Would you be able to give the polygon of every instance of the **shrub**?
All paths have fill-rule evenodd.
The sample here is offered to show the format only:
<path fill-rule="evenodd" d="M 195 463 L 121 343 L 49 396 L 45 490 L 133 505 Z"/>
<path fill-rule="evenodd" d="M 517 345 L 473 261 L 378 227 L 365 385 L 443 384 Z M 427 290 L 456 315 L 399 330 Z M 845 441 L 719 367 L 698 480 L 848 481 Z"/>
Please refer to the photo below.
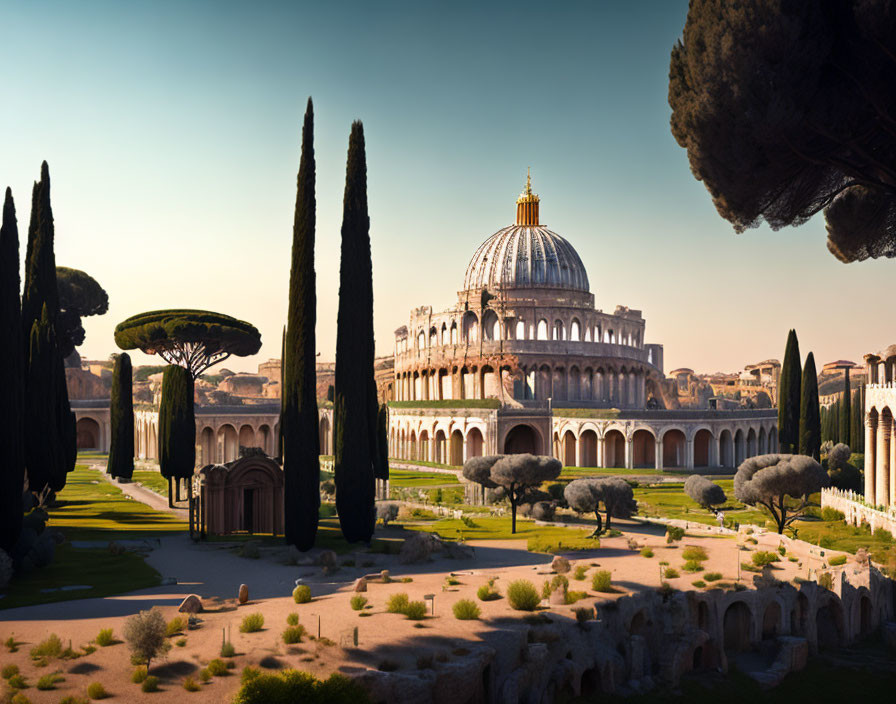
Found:
<path fill-rule="evenodd" d="M 341 674 L 334 674 L 325 680 L 318 680 L 310 673 L 289 669 L 276 673 L 264 673 L 242 684 L 234 699 L 232 704 L 272 704 L 282 702 L 326 702 L 330 704 L 370 704 L 370 696 L 359 684 Z"/>
<path fill-rule="evenodd" d="M 819 575 L 817 579 L 817 584 L 822 587 L 828 590 L 833 590 L 833 576 L 829 573 L 826 572 Z"/>
<path fill-rule="evenodd" d="M 680 540 L 684 537 L 685 533 L 684 529 L 676 526 L 668 525 L 666 529 L 666 542 L 669 543 Z"/>
<path fill-rule="evenodd" d="M 257 612 L 246 615 L 243 619 L 239 629 L 243 633 L 253 633 L 262 630 L 264 623 L 264 617 L 262 613 Z"/>
<path fill-rule="evenodd" d="M 708 582 L 713 582 L 722 579 L 722 574 L 718 572 L 708 572 L 703 575 L 703 579 Z"/>
<path fill-rule="evenodd" d="M 692 585 L 698 588 L 703 588 L 706 586 L 706 582 L 701 579 L 699 579 L 692 582 Z"/>
<path fill-rule="evenodd" d="M 766 566 L 778 561 L 779 559 L 778 555 L 775 553 L 767 551 L 758 551 L 752 554 L 752 561 L 755 566 L 760 567 Z"/>
<path fill-rule="evenodd" d="M 198 675 L 200 680 L 204 683 L 211 681 L 212 675 L 208 668 L 204 668 L 199 671 Z"/>
<path fill-rule="evenodd" d="M 651 558 L 655 555 L 652 549 L 648 547 L 645 547 L 640 550 L 640 555 L 643 557 L 647 558 Z"/>
<path fill-rule="evenodd" d="M 479 587 L 477 591 L 477 597 L 483 601 L 487 601 L 496 600 L 500 598 L 499 592 L 493 588 L 494 581 L 492 578 L 488 583 Z"/>
<path fill-rule="evenodd" d="M 133 655 L 146 664 L 148 668 L 153 658 L 165 652 L 170 648 L 170 644 L 166 639 L 166 623 L 160 611 L 154 608 L 148 611 L 142 611 L 128 618 L 124 627 L 124 637 Z"/>
<path fill-rule="evenodd" d="M 678 578 L 680 575 L 678 571 L 671 567 L 667 567 L 664 572 L 664 577 L 667 579 Z"/>
<path fill-rule="evenodd" d="M 830 566 L 837 566 L 845 564 L 848 558 L 844 555 L 835 556 L 830 558 L 828 562 Z"/>
<path fill-rule="evenodd" d="M 289 626 L 295 626 L 299 624 L 299 616 L 297 612 L 293 612 L 288 615 L 286 621 Z"/>
<path fill-rule="evenodd" d="M 186 691 L 193 692 L 199 691 L 201 689 L 201 685 L 194 679 L 189 676 L 184 679 L 183 683 L 183 687 Z"/>
<path fill-rule="evenodd" d="M 461 620 L 475 620 L 479 618 L 481 611 L 474 601 L 467 599 L 463 599 L 456 602 L 453 606 L 453 612 L 456 619 Z"/>
<path fill-rule="evenodd" d="M 559 588 L 563 590 L 564 596 L 567 592 L 569 583 L 567 578 L 563 575 L 554 575 L 552 581 L 545 580 L 542 587 L 542 599 L 548 599 L 552 592 Z"/>
<path fill-rule="evenodd" d="M 31 704 L 31 701 L 24 694 L 20 692 L 16 692 L 10 700 L 10 704 Z M 71 702 L 67 702 L 63 699 L 60 704 L 80 704 L 80 702 L 73 701 Z"/>
<path fill-rule="evenodd" d="M 9 652 L 18 652 L 18 644 L 16 641 L 14 636 L 10 636 L 4 642 L 5 648 L 6 646 Z"/>
<path fill-rule="evenodd" d="M 82 697 L 78 697 L 73 695 L 69 695 L 64 697 L 60 700 L 59 704 L 89 704 L 88 700 Z M 20 700 L 16 701 L 14 697 L 12 704 L 31 704 L 28 700 L 24 698 Z"/>
<path fill-rule="evenodd" d="M 212 676 L 224 676 L 228 674 L 228 670 L 227 663 L 223 660 L 217 658 L 210 661 L 206 669 L 207 669 Z"/>
<path fill-rule="evenodd" d="M 166 636 L 170 637 L 182 633 L 186 627 L 186 619 L 180 617 L 176 617 L 166 624 Z"/>
<path fill-rule="evenodd" d="M 221 644 L 220 657 L 227 657 L 225 658 L 233 657 L 236 653 L 235 648 L 232 642 L 227 641 Z"/>
<path fill-rule="evenodd" d="M 55 634 L 51 634 L 49 637 L 31 649 L 30 653 L 32 658 L 56 658 L 63 654 L 63 646 L 59 637 Z"/>
<path fill-rule="evenodd" d="M 185 647 L 187 643 L 187 639 L 185 638 L 181 638 L 176 641 L 175 642 L 175 646 L 180 647 Z"/>
<path fill-rule="evenodd" d="M 449 586 L 456 586 L 462 584 L 459 580 L 452 576 L 448 576 L 446 579 L 446 584 Z"/>
<path fill-rule="evenodd" d="M 427 608 L 425 602 L 421 601 L 410 601 L 403 612 L 406 617 L 411 620 L 421 620 L 426 617 Z"/>
<path fill-rule="evenodd" d="M 350 605 L 352 609 L 356 611 L 360 611 L 366 606 L 368 602 L 367 598 L 360 594 L 356 594 L 350 598 Z"/>
<path fill-rule="evenodd" d="M 101 629 L 95 639 L 96 644 L 102 647 L 106 647 L 111 645 L 115 642 L 112 628 L 108 628 L 106 629 Z"/>
<path fill-rule="evenodd" d="M 508 601 L 512 609 L 526 611 L 534 611 L 540 603 L 541 599 L 536 589 L 532 583 L 526 580 L 518 580 L 513 582 L 508 586 L 507 593 Z"/>
<path fill-rule="evenodd" d="M 593 608 L 585 607 L 578 607 L 573 610 L 578 624 L 582 625 L 593 618 Z"/>
<path fill-rule="evenodd" d="M 145 680 L 141 684 L 141 690 L 145 693 L 150 693 L 158 691 L 159 687 L 158 688 L 159 681 L 158 677 L 154 676 L 147 676 Z"/>
<path fill-rule="evenodd" d="M 592 589 L 599 592 L 608 593 L 615 591 L 612 585 L 612 576 L 610 570 L 598 570 L 594 575 L 592 579 Z"/>
<path fill-rule="evenodd" d="M 284 643 L 289 645 L 301 642 L 302 638 L 305 633 L 305 628 L 301 625 L 297 625 L 295 626 L 288 626 L 282 633 L 282 639 Z"/>
<path fill-rule="evenodd" d="M 140 684 L 146 679 L 148 672 L 146 666 L 138 666 L 133 672 L 131 676 L 131 681 L 136 684 Z"/>
<path fill-rule="evenodd" d="M 21 674 L 15 674 L 10 677 L 7 680 L 9 687 L 15 690 L 24 689 L 28 688 L 28 684 L 24 678 Z"/>
<path fill-rule="evenodd" d="M 845 514 L 831 507 L 824 507 L 821 511 L 821 516 L 822 520 L 827 522 L 836 521 L 841 521 L 845 519 Z"/>
<path fill-rule="evenodd" d="M 87 694 L 90 699 L 97 700 L 104 699 L 110 696 L 103 686 L 100 682 L 93 682 L 88 685 L 87 690 Z"/>
<path fill-rule="evenodd" d="M 0 676 L 2 676 L 2 679 L 6 680 L 10 679 L 13 675 L 19 674 L 19 669 L 18 665 L 14 664 L 6 664 L 0 671 Z"/>
<path fill-rule="evenodd" d="M 240 678 L 241 683 L 244 684 L 261 675 L 261 669 L 251 666 L 247 666 L 243 668 Z"/>
<path fill-rule="evenodd" d="M 700 546 L 687 546 L 682 551 L 682 558 L 687 561 L 692 561 L 701 562 L 708 559 L 708 555 L 705 549 Z"/>
<path fill-rule="evenodd" d="M 305 585 L 297 585 L 293 591 L 293 600 L 298 604 L 311 602 L 312 598 L 310 586 Z"/>
<path fill-rule="evenodd" d="M 64 681 L 64 677 L 58 673 L 50 673 L 40 677 L 36 684 L 36 689 L 43 691 L 55 689 L 58 682 Z"/>
<path fill-rule="evenodd" d="M 565 604 L 573 604 L 587 596 L 587 593 L 583 591 L 575 591 L 571 590 L 566 593 Z"/>
<path fill-rule="evenodd" d="M 786 549 L 782 544 L 780 547 L 779 545 L 778 551 L 779 555 L 784 556 L 786 553 Z"/>
<path fill-rule="evenodd" d="M 686 572 L 690 573 L 694 573 L 702 571 L 703 569 L 701 562 L 694 560 L 687 560 L 684 564 L 681 569 Z"/>
<path fill-rule="evenodd" d="M 386 610 L 389 613 L 404 613 L 409 603 L 409 599 L 407 593 L 397 593 L 390 596 L 387 601 Z"/>
<path fill-rule="evenodd" d="M 579 565 L 575 568 L 574 575 L 574 579 L 580 581 L 585 580 L 587 572 L 587 566 L 583 565 Z"/>

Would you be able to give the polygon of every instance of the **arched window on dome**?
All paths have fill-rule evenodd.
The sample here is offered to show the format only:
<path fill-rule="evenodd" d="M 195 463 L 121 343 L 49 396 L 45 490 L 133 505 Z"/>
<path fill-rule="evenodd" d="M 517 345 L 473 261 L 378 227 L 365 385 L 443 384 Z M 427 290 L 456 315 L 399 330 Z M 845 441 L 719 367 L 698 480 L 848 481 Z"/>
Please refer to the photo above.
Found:
<path fill-rule="evenodd" d="M 548 325 L 546 319 L 540 319 L 537 325 L 536 340 L 549 340 L 548 331 Z"/>
<path fill-rule="evenodd" d="M 564 324 L 561 320 L 556 320 L 553 327 L 553 340 L 566 340 L 566 332 Z"/>
<path fill-rule="evenodd" d="M 526 326 L 523 320 L 518 321 L 516 326 L 515 335 L 516 339 L 521 340 L 526 340 Z"/>
<path fill-rule="evenodd" d="M 584 328 L 584 341 L 586 342 L 590 342 L 591 340 L 591 327 L 586 325 Z"/>
<path fill-rule="evenodd" d="M 478 338 L 478 319 L 475 313 L 468 311 L 464 315 L 462 321 L 462 333 L 463 341 L 468 344 L 471 343 L 476 342 Z"/>
<path fill-rule="evenodd" d="M 482 321 L 483 339 L 486 340 L 495 340 L 500 339 L 500 324 L 497 315 L 493 310 L 487 309 L 483 315 Z"/>
<path fill-rule="evenodd" d="M 417 345 L 418 349 L 425 349 L 425 344 L 426 338 L 425 333 L 421 330 L 418 335 L 417 340 Z"/>
<path fill-rule="evenodd" d="M 581 327 L 580 323 L 578 319 L 574 318 L 571 323 L 570 328 L 570 332 L 569 339 L 576 342 L 580 341 L 580 331 Z"/>
<path fill-rule="evenodd" d="M 450 344 L 456 345 L 458 341 L 458 330 L 457 323 L 453 322 L 450 329 Z"/>
<path fill-rule="evenodd" d="M 601 329 L 599 325 L 595 325 L 594 328 L 594 334 L 593 338 L 594 342 L 601 342 Z"/>
<path fill-rule="evenodd" d="M 430 347 L 436 347 L 438 344 L 438 335 L 437 330 L 434 326 L 430 328 L 429 337 L 429 343 Z"/>

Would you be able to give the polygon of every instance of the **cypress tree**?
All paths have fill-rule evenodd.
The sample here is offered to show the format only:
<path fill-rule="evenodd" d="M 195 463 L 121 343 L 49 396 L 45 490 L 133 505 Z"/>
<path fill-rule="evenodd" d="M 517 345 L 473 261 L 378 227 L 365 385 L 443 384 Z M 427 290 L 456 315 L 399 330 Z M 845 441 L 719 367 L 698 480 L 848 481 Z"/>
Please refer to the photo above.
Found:
<path fill-rule="evenodd" d="M 19 243 L 16 213 L 11 191 L 7 187 L 0 228 L 0 330 L 6 331 L 7 338 L 0 347 L 0 445 L 3 449 L 3 460 L 0 464 L 0 549 L 11 554 L 21 533 L 22 521 L 22 498 L 25 468 L 23 415 L 24 409 L 24 346 L 22 340 L 20 300 Z"/>
<path fill-rule="evenodd" d="M 840 432 L 839 424 L 840 418 L 840 407 L 841 403 L 839 399 L 833 403 L 830 409 L 831 423 L 831 438 L 833 443 L 835 444 L 839 442 Z"/>
<path fill-rule="evenodd" d="M 107 470 L 113 477 L 131 478 L 134 470 L 134 420 L 132 390 L 132 367 L 130 358 L 127 353 L 117 354 L 114 363 L 110 403 L 111 439 Z"/>
<path fill-rule="evenodd" d="M 53 484 L 53 475 L 59 465 L 60 444 L 55 436 L 57 430 L 56 413 L 56 387 L 51 350 L 55 342 L 48 307 L 43 305 L 40 320 L 34 321 L 29 334 L 29 345 L 25 378 L 25 457 L 29 490 L 35 493 L 40 493 Z"/>
<path fill-rule="evenodd" d="M 320 502 L 320 459 L 316 381 L 316 278 L 314 264 L 315 230 L 316 225 L 315 168 L 313 137 L 313 105 L 309 97 L 302 132 L 302 149 L 298 175 L 292 247 L 288 315 L 283 347 L 281 409 L 280 423 L 285 491 L 285 541 L 305 552 L 314 546 L 317 531 Z"/>
<path fill-rule="evenodd" d="M 861 389 L 857 389 L 853 394 L 851 406 L 851 436 L 853 444 L 850 446 L 853 452 L 860 453 L 864 453 L 864 435 L 863 418 L 864 412 L 861 400 Z"/>
<path fill-rule="evenodd" d="M 852 449 L 853 439 L 851 436 L 852 424 L 851 401 L 852 401 L 850 384 L 849 369 L 845 370 L 845 389 L 842 396 L 842 401 L 840 411 L 839 427 L 840 429 L 839 441 L 847 445 Z"/>
<path fill-rule="evenodd" d="M 195 427 L 193 391 L 194 382 L 191 373 L 185 368 L 175 365 L 168 365 L 165 369 L 163 375 L 159 415 L 159 461 L 161 474 L 169 481 L 169 506 L 174 506 L 172 486 L 172 482 L 192 476 L 195 463 Z"/>
<path fill-rule="evenodd" d="M 780 449 L 781 453 L 798 453 L 799 439 L 801 370 L 799 349 L 797 337 L 795 330 L 791 329 L 788 334 L 784 358 L 779 379 L 778 420 L 778 430 Z"/>
<path fill-rule="evenodd" d="M 811 456 L 818 461 L 820 457 L 821 434 L 817 376 L 813 352 L 808 352 L 802 374 L 799 432 L 799 454 Z"/>
<path fill-rule="evenodd" d="M 372 270 L 366 185 L 366 163 L 363 127 L 357 120 L 352 126 L 348 151 L 341 245 L 340 283 L 337 330 L 334 412 L 334 439 L 336 498 L 338 515 L 344 536 L 350 542 L 369 541 L 373 533 L 375 484 L 373 470 L 375 455 L 375 405 L 371 403 L 371 389 L 375 390 L 373 379 L 374 352 Z"/>
<path fill-rule="evenodd" d="M 374 467 L 374 475 L 376 479 L 387 480 L 389 476 L 388 449 L 388 407 L 385 403 L 380 405 L 378 409 L 376 426 L 377 436 L 376 453 Z"/>

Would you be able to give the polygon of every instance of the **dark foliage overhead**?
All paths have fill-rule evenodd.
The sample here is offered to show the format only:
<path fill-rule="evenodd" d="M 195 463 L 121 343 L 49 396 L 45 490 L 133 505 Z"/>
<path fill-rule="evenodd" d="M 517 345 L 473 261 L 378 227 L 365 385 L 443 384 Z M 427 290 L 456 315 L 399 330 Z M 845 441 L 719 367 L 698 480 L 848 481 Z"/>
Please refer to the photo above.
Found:
<path fill-rule="evenodd" d="M 148 354 L 158 354 L 170 364 L 175 364 L 189 370 L 194 379 L 211 366 L 222 361 L 232 355 L 247 356 L 257 353 L 261 345 L 260 332 L 251 324 L 223 314 L 208 311 L 185 309 L 173 309 L 142 313 L 131 317 L 116 326 L 114 337 L 117 345 L 124 350 L 139 349 Z"/>
<path fill-rule="evenodd" d="M 99 283 L 88 274 L 80 270 L 56 266 L 56 275 L 60 308 L 56 326 L 61 357 L 66 358 L 80 345 L 84 342 L 85 332 L 80 318 L 105 314 L 108 310 L 108 295 Z"/>
<path fill-rule="evenodd" d="M 821 422 L 816 369 L 813 352 L 808 352 L 802 374 L 799 431 L 799 450 L 800 454 L 812 456 L 816 461 L 820 460 L 821 432 Z"/>
<path fill-rule="evenodd" d="M 832 0 L 824 2 L 797 0 L 757 0 L 740 4 L 726 0 L 691 0 L 682 39 L 672 49 L 669 88 L 672 134 L 687 151 L 693 175 L 705 184 L 719 213 L 740 232 L 766 222 L 774 229 L 803 223 L 823 209 L 827 222 L 829 251 L 844 262 L 896 255 L 896 38 L 896 6 L 888 0 Z"/>
<path fill-rule="evenodd" d="M 165 370 L 163 376 L 159 414 L 159 444 L 158 451 L 160 471 L 169 481 L 169 503 L 171 503 L 171 480 L 189 478 L 193 474 L 195 462 L 195 425 L 193 387 L 193 379 L 188 370 L 178 365 L 169 365 Z"/>

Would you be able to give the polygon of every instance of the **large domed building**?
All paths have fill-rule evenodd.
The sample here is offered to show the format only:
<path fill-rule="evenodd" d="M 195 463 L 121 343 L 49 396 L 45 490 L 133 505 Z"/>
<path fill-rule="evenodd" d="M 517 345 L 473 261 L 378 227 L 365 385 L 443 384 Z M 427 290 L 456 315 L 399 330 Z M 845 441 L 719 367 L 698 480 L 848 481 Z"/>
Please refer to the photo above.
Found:
<path fill-rule="evenodd" d="M 572 243 L 540 222 L 540 201 L 529 180 L 516 202 L 516 223 L 498 230 L 479 246 L 469 262 L 455 306 L 440 313 L 425 305 L 411 311 L 409 323 L 396 331 L 390 414 L 391 456 L 458 465 L 470 456 L 510 452 L 556 454 L 566 465 L 622 467 L 682 467 L 731 465 L 747 456 L 776 447 L 774 411 L 670 411 L 662 410 L 663 346 L 645 342 L 645 321 L 640 311 L 618 305 L 612 313 L 596 308 L 585 265 Z"/>

